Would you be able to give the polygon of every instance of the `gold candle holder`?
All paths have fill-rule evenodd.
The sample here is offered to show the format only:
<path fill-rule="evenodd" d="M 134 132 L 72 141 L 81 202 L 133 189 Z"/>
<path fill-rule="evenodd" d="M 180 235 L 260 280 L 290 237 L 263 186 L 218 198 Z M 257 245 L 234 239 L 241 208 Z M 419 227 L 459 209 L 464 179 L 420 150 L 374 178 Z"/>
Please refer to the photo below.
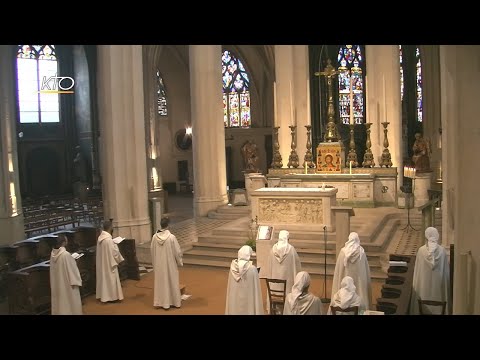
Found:
<path fill-rule="evenodd" d="M 383 166 L 387 167 L 387 168 L 392 166 L 391 155 L 388 149 L 389 144 L 387 134 L 388 132 L 387 127 L 389 124 L 389 122 L 382 122 L 382 124 L 384 128 L 384 150 L 383 150 L 381 159 L 380 163 L 380 167 L 384 167 Z"/>
<path fill-rule="evenodd" d="M 358 164 L 356 151 L 356 147 L 354 139 L 354 132 L 355 124 L 349 124 L 350 130 L 350 144 L 349 142 L 350 149 L 348 155 L 348 163 L 353 167 L 358 167 Z"/>
<path fill-rule="evenodd" d="M 313 161 L 313 156 L 311 148 L 312 148 L 312 144 L 310 139 L 311 129 L 311 125 L 305 125 L 305 126 L 307 130 L 307 139 L 306 148 L 307 150 L 305 154 L 304 159 L 303 167 L 305 167 L 305 163 L 308 168 L 314 168 L 315 166 L 314 162 Z"/>
<path fill-rule="evenodd" d="M 296 144 L 295 140 L 296 130 L 296 126 L 294 125 L 290 125 L 289 127 L 291 130 L 292 141 L 291 142 L 291 151 L 287 165 L 288 168 L 292 167 L 296 169 L 299 165 L 299 158 L 297 153 L 296 152 Z"/>
<path fill-rule="evenodd" d="M 274 127 L 274 134 L 273 157 L 271 167 L 275 169 L 278 168 L 282 168 L 283 166 L 282 158 L 279 150 L 280 148 L 278 138 L 278 132 L 280 127 Z"/>
<path fill-rule="evenodd" d="M 364 167 L 374 167 L 375 165 L 373 154 L 371 150 L 371 146 L 370 131 L 371 133 L 370 127 L 373 123 L 365 123 L 366 129 L 367 138 L 366 143 L 366 150 L 364 155 L 364 159 L 362 165 Z"/>

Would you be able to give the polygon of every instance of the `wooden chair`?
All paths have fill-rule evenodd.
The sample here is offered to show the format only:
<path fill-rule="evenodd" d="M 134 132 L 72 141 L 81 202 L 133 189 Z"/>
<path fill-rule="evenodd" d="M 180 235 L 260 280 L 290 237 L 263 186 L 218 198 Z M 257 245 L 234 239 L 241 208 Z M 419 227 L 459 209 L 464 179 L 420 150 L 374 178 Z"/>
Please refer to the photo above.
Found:
<path fill-rule="evenodd" d="M 337 315 L 337 312 L 350 313 L 355 313 L 352 315 L 358 315 L 359 307 L 357 306 L 355 306 L 343 309 L 340 307 L 338 307 L 330 306 L 332 314 L 333 315 Z"/>
<path fill-rule="evenodd" d="M 276 279 L 271 279 L 265 278 L 267 286 L 268 294 L 270 309 L 270 315 L 283 315 L 283 311 L 286 298 L 286 280 Z M 281 284 L 281 289 L 279 290 L 272 288 L 272 284 Z"/>
<path fill-rule="evenodd" d="M 444 301 L 440 301 L 426 300 L 418 299 L 419 310 L 419 314 L 422 315 L 434 315 L 432 314 L 427 314 L 423 312 L 423 305 L 435 306 L 442 307 L 442 310 L 441 315 L 445 315 L 446 309 L 446 302 Z"/>

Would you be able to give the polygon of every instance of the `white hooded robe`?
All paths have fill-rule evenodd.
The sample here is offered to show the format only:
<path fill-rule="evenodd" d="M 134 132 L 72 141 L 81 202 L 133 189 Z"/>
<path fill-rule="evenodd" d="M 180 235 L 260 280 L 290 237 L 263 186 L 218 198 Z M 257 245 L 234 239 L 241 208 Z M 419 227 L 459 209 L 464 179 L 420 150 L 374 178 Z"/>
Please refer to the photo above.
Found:
<path fill-rule="evenodd" d="M 257 269 L 250 260 L 252 250 L 250 246 L 245 245 L 238 251 L 238 258 L 232 261 L 230 269 L 227 287 L 225 315 L 263 315 L 264 313 L 260 282 Z"/>
<path fill-rule="evenodd" d="M 332 307 L 339 307 L 342 309 L 346 309 L 352 307 L 359 306 L 359 315 L 360 313 L 361 299 L 356 292 L 356 287 L 353 280 L 350 276 L 345 276 L 342 280 L 340 289 L 336 292 L 332 298 L 330 305 Z M 337 312 L 336 315 L 349 315 L 349 313 L 343 312 Z M 331 308 L 329 308 L 328 315 L 332 315 Z M 353 315 L 353 313 L 350 314 Z"/>
<path fill-rule="evenodd" d="M 331 294 L 336 294 L 341 287 L 341 282 L 346 275 L 352 278 L 358 294 L 361 300 L 359 311 L 370 310 L 372 294 L 370 270 L 367 257 L 363 248 L 360 244 L 360 240 L 358 234 L 354 232 L 351 232 L 348 240 L 338 255 L 332 283 L 332 287 Z"/>
<path fill-rule="evenodd" d="M 165 229 L 159 231 L 153 235 L 151 245 L 151 257 L 154 270 L 154 299 L 153 303 L 154 307 L 162 307 L 167 310 L 172 306 L 181 307 L 181 297 L 178 266 L 183 266 L 182 253 L 180 246 L 175 236 Z"/>
<path fill-rule="evenodd" d="M 449 304 L 451 300 L 449 291 L 450 281 L 450 276 L 448 258 L 445 250 L 439 243 L 439 233 L 435 228 L 430 227 L 425 230 L 425 235 L 428 243 L 420 247 L 417 253 L 413 277 L 412 290 L 409 313 L 413 315 L 419 315 L 419 310 L 418 299 L 438 301 L 443 301 L 447 302 L 446 309 L 446 314 L 448 314 Z M 441 314 L 441 307 L 424 305 L 422 309 L 424 314 Z"/>
<path fill-rule="evenodd" d="M 98 238 L 96 256 L 96 298 L 101 300 L 101 302 L 105 302 L 119 300 L 123 300 L 123 293 L 119 275 L 118 266 L 124 259 L 119 250 L 118 246 L 113 241 L 111 234 L 105 231 L 102 231 Z"/>
<path fill-rule="evenodd" d="M 321 300 L 306 290 L 310 284 L 310 276 L 307 272 L 301 271 L 296 275 L 294 284 L 292 288 L 292 292 L 286 296 L 286 298 L 283 315 L 322 315 L 322 307 Z"/>
<path fill-rule="evenodd" d="M 268 258 L 264 275 L 267 279 L 274 279 L 287 280 L 286 287 L 286 296 L 290 293 L 294 284 L 295 277 L 301 270 L 301 264 L 300 259 L 294 247 L 288 243 L 289 236 L 289 232 L 283 229 L 279 234 L 279 238 L 276 244 L 273 245 Z M 282 290 L 282 284 L 270 284 L 271 288 L 275 290 Z M 269 303 L 268 292 L 267 295 L 267 309 L 270 307 Z"/>
<path fill-rule="evenodd" d="M 82 308 L 81 297 L 79 287 L 82 286 L 82 281 L 76 261 L 64 247 L 51 250 L 50 265 L 51 306 L 51 315 L 82 315 Z"/>

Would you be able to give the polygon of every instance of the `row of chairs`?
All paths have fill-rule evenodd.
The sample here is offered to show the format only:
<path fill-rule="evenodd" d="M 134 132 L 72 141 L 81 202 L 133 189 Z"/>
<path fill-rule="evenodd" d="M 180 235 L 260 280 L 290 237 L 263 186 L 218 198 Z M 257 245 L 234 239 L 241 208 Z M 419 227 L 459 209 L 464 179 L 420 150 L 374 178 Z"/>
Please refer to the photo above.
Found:
<path fill-rule="evenodd" d="M 278 279 L 271 279 L 265 278 L 266 282 L 269 300 L 270 308 L 270 315 L 282 315 L 286 298 L 286 280 Z M 445 315 L 446 309 L 446 302 L 427 300 L 418 299 L 418 304 L 421 316 L 424 314 L 423 309 L 423 305 L 433 306 L 437 306 L 442 308 L 442 315 Z M 358 315 L 359 310 L 358 306 L 351 307 L 343 309 L 344 308 L 330 306 L 333 316 L 340 312 L 347 313 L 353 313 L 354 315 Z M 273 284 L 280 284 L 281 288 L 280 291 L 274 288 Z"/>

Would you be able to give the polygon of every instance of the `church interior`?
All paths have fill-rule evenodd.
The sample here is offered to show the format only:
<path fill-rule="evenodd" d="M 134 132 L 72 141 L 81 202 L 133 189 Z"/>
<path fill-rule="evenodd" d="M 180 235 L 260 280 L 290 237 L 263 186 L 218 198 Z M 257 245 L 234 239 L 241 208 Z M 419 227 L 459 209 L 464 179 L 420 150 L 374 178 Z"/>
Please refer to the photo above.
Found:
<path fill-rule="evenodd" d="M 409 315 L 416 253 L 426 241 L 425 230 L 434 226 L 440 235 L 439 243 L 449 258 L 448 304 L 444 314 L 480 315 L 480 244 L 476 239 L 475 225 L 480 223 L 477 177 L 480 173 L 480 161 L 470 158 L 480 151 L 480 128 L 477 119 L 480 108 L 474 85 L 480 83 L 480 47 L 471 45 L 0 45 L 0 205 L 0 314 L 50 314 L 51 299 L 49 271 L 51 250 L 59 234 L 67 236 L 67 251 L 82 255 L 76 260 L 82 280 L 81 293 L 83 313 L 89 315 L 183 315 L 224 314 L 230 264 L 244 244 L 253 248 L 252 259 L 258 269 L 265 312 L 269 313 L 269 290 L 266 280 L 267 257 L 282 230 L 289 231 L 289 243 L 295 247 L 303 270 L 311 275 L 310 292 L 321 298 L 326 315 L 338 256 L 352 232 L 357 233 L 368 261 L 372 287 L 371 311 L 387 315 Z M 179 268 L 183 306 L 165 311 L 153 308 L 152 238 L 164 216 L 169 216 L 171 233 L 175 235 L 183 253 L 183 267 Z M 117 245 L 125 260 L 118 266 L 125 297 L 120 303 L 101 304 L 95 297 L 95 261 L 98 230 L 106 219 L 113 223 L 113 237 L 125 238 Z M 263 228 L 270 232 L 264 239 L 260 235 Z"/>

